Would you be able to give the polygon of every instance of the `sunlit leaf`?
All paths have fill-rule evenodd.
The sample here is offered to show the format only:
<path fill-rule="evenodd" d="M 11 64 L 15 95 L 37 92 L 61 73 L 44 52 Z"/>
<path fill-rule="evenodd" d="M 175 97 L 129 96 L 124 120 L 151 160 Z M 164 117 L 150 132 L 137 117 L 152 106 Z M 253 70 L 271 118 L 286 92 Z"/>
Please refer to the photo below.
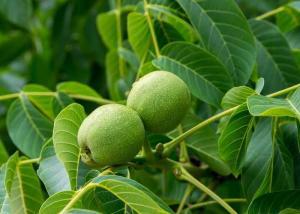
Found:
<path fill-rule="evenodd" d="M 78 171 L 80 155 L 80 150 L 79 146 L 77 142 L 77 134 L 80 126 L 82 122 L 85 117 L 85 113 L 83 107 L 80 105 L 75 103 L 68 106 L 59 113 L 54 122 L 53 137 L 53 142 L 56 154 L 58 158 L 63 164 L 68 174 L 72 190 L 77 188 L 77 183 Z"/>

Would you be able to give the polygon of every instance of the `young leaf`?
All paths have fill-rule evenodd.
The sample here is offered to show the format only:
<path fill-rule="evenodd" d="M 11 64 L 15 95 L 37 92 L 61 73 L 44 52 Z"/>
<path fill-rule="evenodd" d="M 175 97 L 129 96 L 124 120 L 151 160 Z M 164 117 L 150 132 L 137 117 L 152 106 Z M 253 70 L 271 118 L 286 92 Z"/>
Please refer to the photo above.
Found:
<path fill-rule="evenodd" d="M 300 121 L 300 88 L 298 88 L 293 94 L 285 99 L 271 98 L 258 95 L 250 96 L 247 101 L 248 108 L 250 113 L 254 116 L 288 116 L 298 118 Z"/>
<path fill-rule="evenodd" d="M 54 101 L 55 97 L 49 96 L 28 96 L 30 101 L 44 114 L 49 118 L 53 120 L 55 116 L 54 115 L 52 105 Z M 51 92 L 49 89 L 41 85 L 34 84 L 30 84 L 23 87 L 22 91 L 27 92 Z"/>
<path fill-rule="evenodd" d="M 204 1 L 190 0 L 177 0 L 177 1 L 185 11 L 201 38 L 206 48 L 220 59 L 232 76 L 235 84 L 239 85 L 247 83 L 250 77 L 255 61 L 256 52 L 254 39 L 246 19 L 236 4 L 234 0 L 225 0 L 221 1 L 217 0 Z"/>
<path fill-rule="evenodd" d="M 269 22 L 255 20 L 251 20 L 250 24 L 255 35 L 257 40 L 256 40 L 258 52 L 257 57 L 257 68 L 259 73 L 265 80 L 265 86 L 263 92 L 265 93 L 269 93 L 283 89 L 290 85 L 296 84 L 300 82 L 300 70 L 298 69 L 289 46 L 285 38 L 275 26 Z"/>
<path fill-rule="evenodd" d="M 74 82 L 70 81 L 71 82 L 64 82 L 57 85 L 57 91 L 66 93 L 67 94 L 74 95 L 78 95 L 96 97 L 101 97 L 95 90 L 91 88 L 87 85 L 78 82 Z"/>
<path fill-rule="evenodd" d="M 218 153 L 218 149 L 217 136 L 214 131 L 211 127 L 207 126 L 202 129 L 198 130 L 195 134 L 185 139 L 185 142 L 189 150 L 197 155 L 199 159 L 209 165 L 211 169 L 222 175 L 229 175 L 230 171 L 229 167 L 222 161 Z M 186 131 L 193 127 L 201 121 L 197 116 L 192 114 L 188 114 L 184 119 L 181 124 L 182 128 L 182 131 Z M 177 131 L 174 131 L 168 134 L 172 138 L 176 137 L 181 133 Z"/>
<path fill-rule="evenodd" d="M 44 184 L 49 195 L 52 195 L 58 192 L 67 190 L 71 190 L 69 178 L 66 170 L 63 165 L 58 159 L 55 153 L 52 140 L 49 140 L 44 146 L 41 152 L 41 159 L 39 163 L 39 167 L 37 171 L 37 173 L 39 177 Z"/>
<path fill-rule="evenodd" d="M 249 141 L 251 136 L 254 119 L 249 113 L 246 104 L 243 104 L 232 114 L 227 125 L 226 126 L 221 135 L 218 142 L 219 148 L 219 153 L 222 159 L 227 163 L 228 163 L 232 171 L 235 176 L 239 175 L 246 153 Z"/>
<path fill-rule="evenodd" d="M 41 149 L 46 140 L 50 138 L 52 134 L 52 128 L 53 126 L 50 120 L 40 113 L 30 102 L 26 96 L 22 95 L 10 106 L 8 113 L 6 122 L 9 134 L 14 144 L 25 154 L 31 158 L 35 158 L 39 157 Z"/>
<path fill-rule="evenodd" d="M 289 208 L 300 209 L 300 190 L 287 190 L 285 191 L 270 193 L 263 195 L 257 198 L 251 203 L 249 208 L 248 211 L 249 214 L 266 213 L 278 213 L 282 210 Z"/>
<path fill-rule="evenodd" d="M 223 93 L 222 91 L 226 91 L 233 86 L 232 80 L 223 65 L 212 55 L 208 52 L 201 48 L 189 43 L 185 42 L 174 42 L 165 46 L 162 51 L 162 56 L 158 57 L 158 59 L 154 60 L 153 64 L 160 69 L 169 71 L 177 75 L 184 80 L 189 87 L 192 94 L 198 98 L 208 103 L 217 107 L 220 104 Z"/>
<path fill-rule="evenodd" d="M 80 149 L 77 142 L 77 134 L 80 126 L 85 117 L 85 113 L 83 107 L 80 105 L 75 103 L 68 106 L 59 113 L 54 122 L 53 137 L 53 142 L 56 154 L 58 158 L 63 164 L 68 174 L 72 190 L 77 188 L 77 183 L 78 171 L 80 155 Z"/>
<path fill-rule="evenodd" d="M 222 100 L 222 101 L 221 105 L 223 109 L 227 109 L 232 108 L 236 106 L 240 105 L 246 102 L 248 97 L 252 95 L 256 94 L 256 93 L 253 89 L 246 86 L 238 86 L 240 87 L 235 87 L 229 90 L 225 95 Z"/>

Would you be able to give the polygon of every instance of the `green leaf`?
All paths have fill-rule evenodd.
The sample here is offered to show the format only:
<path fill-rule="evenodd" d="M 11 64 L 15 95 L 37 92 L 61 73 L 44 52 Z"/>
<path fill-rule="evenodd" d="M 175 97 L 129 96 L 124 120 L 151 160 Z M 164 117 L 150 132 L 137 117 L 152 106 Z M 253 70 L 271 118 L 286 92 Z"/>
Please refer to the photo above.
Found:
<path fill-rule="evenodd" d="M 46 190 L 49 195 L 52 195 L 58 192 L 69 190 L 71 190 L 69 177 L 68 176 L 66 169 L 65 169 L 63 164 L 59 161 L 55 153 L 52 140 L 49 140 L 44 146 L 41 152 L 41 159 L 39 163 L 39 167 L 37 171 L 37 173 L 39 177 L 45 186 Z"/>
<path fill-rule="evenodd" d="M 6 174 L 12 170 L 14 171 L 13 176 L 6 176 L 6 182 L 11 183 L 11 188 L 7 188 L 8 186 L 7 184 L 5 189 L 8 189 L 9 195 L 9 201 L 11 212 L 12 213 L 20 214 L 25 213 L 37 213 L 40 207 L 44 200 L 41 188 L 40 183 L 34 169 L 31 164 L 20 164 L 19 160 L 27 160 L 24 158 L 19 159 L 17 155 L 15 155 L 14 160 L 14 168 L 10 165 L 6 170 Z"/>
<path fill-rule="evenodd" d="M 90 210 L 82 209 L 70 209 L 72 210 L 68 211 L 68 214 L 102 214 L 99 212 Z"/>
<path fill-rule="evenodd" d="M 222 101 L 221 105 L 223 109 L 227 109 L 235 107 L 242 104 L 246 102 L 248 97 L 252 95 L 256 94 L 256 93 L 253 89 L 246 86 L 238 86 L 240 87 L 235 87 L 229 90 L 225 95 L 222 100 Z"/>
<path fill-rule="evenodd" d="M 52 96 L 28 96 L 30 101 L 45 115 L 49 118 L 53 120 L 54 119 L 53 108 L 53 103 L 55 98 Z M 51 92 L 49 89 L 41 85 L 34 84 L 30 84 L 23 87 L 22 91 L 27 92 Z"/>
<path fill-rule="evenodd" d="M 135 12 L 133 12 L 128 15 L 127 29 L 128 27 L 128 38 L 131 45 L 134 51 L 138 56 L 141 59 L 139 60 L 143 62 L 145 61 L 148 54 L 149 50 L 153 48 L 153 44 L 151 36 L 149 27 L 147 22 L 147 18 L 142 14 Z"/>
<path fill-rule="evenodd" d="M 6 162 L 9 157 L 9 156 L 3 143 L 1 139 L 0 140 L 0 166 L 4 163 Z"/>
<path fill-rule="evenodd" d="M 206 48 L 220 59 L 230 73 L 234 80 L 235 84 L 239 85 L 247 83 L 251 75 L 255 60 L 256 53 L 254 40 L 250 29 L 246 19 L 239 8 L 233 0 L 225 0 L 221 1 L 217 0 L 206 0 L 202 1 L 192 0 L 187 1 L 185 0 L 177 0 L 177 1 L 185 11 L 188 17 L 200 36 Z"/>
<path fill-rule="evenodd" d="M 229 167 L 221 159 L 218 153 L 218 149 L 217 136 L 214 131 L 211 127 L 207 126 L 199 130 L 191 136 L 185 139 L 186 144 L 189 150 L 197 155 L 199 159 L 209 165 L 211 169 L 222 175 L 229 175 L 230 171 Z M 182 128 L 182 131 L 186 131 L 193 127 L 202 121 L 195 115 L 191 114 L 187 114 L 187 115 L 184 119 L 181 124 Z M 169 132 L 169 137 L 173 138 L 179 136 L 180 132 L 176 130 L 170 133 Z"/>
<path fill-rule="evenodd" d="M 5 182 L 6 164 L 5 164 L 0 167 L 0 213 L 11 213 L 9 202 L 9 197 L 7 191 L 6 192 Z"/>
<path fill-rule="evenodd" d="M 101 97 L 95 90 L 91 88 L 87 85 L 77 82 L 69 81 L 71 82 L 64 82 L 57 85 L 57 91 L 66 93 L 67 94 L 74 95 L 78 95 L 96 97 Z"/>
<path fill-rule="evenodd" d="M 58 213 L 67 205 L 74 195 L 75 193 L 75 191 L 62 191 L 51 196 L 43 203 L 39 211 L 39 214 L 49 214 Z M 72 207 L 81 207 L 81 201 L 79 201 Z"/>
<path fill-rule="evenodd" d="M 6 121 L 9 135 L 15 145 L 25 154 L 31 158 L 35 158 L 39 157 L 41 149 L 43 145 L 52 135 L 52 128 L 53 126 L 50 120 L 40 113 L 30 102 L 26 96 L 22 95 L 17 100 L 13 102 L 10 107 L 8 112 Z"/>
<path fill-rule="evenodd" d="M 258 53 L 257 56 L 257 66 L 258 72 L 265 80 L 265 86 L 263 92 L 265 93 L 269 93 L 280 90 L 289 86 L 300 82 L 300 70 L 298 69 L 289 46 L 285 38 L 280 32 L 277 27 L 270 23 L 265 21 L 251 20 L 250 24 L 254 33 L 256 37 Z"/>
<path fill-rule="evenodd" d="M 101 13 L 97 18 L 97 25 L 98 31 L 100 34 L 106 46 L 110 49 L 117 49 L 118 47 L 118 32 L 117 13 L 115 10 L 104 13 Z"/>
<path fill-rule="evenodd" d="M 299 2 L 292 2 L 284 6 L 284 10 L 276 14 L 276 24 L 280 29 L 283 32 L 287 32 L 292 30 L 298 26 L 300 25 L 300 11 Z"/>
<path fill-rule="evenodd" d="M 0 14 L 1 14 L 10 22 L 14 24 L 20 26 L 18 27 L 28 28 L 31 19 L 32 13 L 32 2 L 29 0 L 0 0 Z"/>
<path fill-rule="evenodd" d="M 221 157 L 230 167 L 234 175 L 236 176 L 240 173 L 243 162 L 244 161 L 248 145 L 252 132 L 252 130 L 254 119 L 249 113 L 246 104 L 243 104 L 232 114 L 227 125 L 221 134 L 218 143 L 219 149 L 219 153 Z"/>
<path fill-rule="evenodd" d="M 106 69 L 106 78 L 107 86 L 109 91 L 110 97 L 114 100 L 121 100 L 122 98 L 118 85 L 118 81 L 119 81 L 121 77 L 120 72 L 120 64 L 119 55 L 117 51 L 113 50 L 107 53 L 105 61 Z"/>
<path fill-rule="evenodd" d="M 0 55 L 0 65 L 3 66 L 8 64 L 22 54 L 31 47 L 31 42 L 29 36 L 25 35 L 21 32 L 12 32 L 14 33 L 6 34 L 3 39 L 1 37 L 0 42 L 0 53 L 6 53 Z"/>
<path fill-rule="evenodd" d="M 248 148 L 245 160 L 243 166 L 242 174 L 241 179 L 244 191 L 246 196 L 250 199 L 254 196 L 257 196 L 263 193 L 267 192 L 271 190 L 272 170 L 272 158 L 274 150 L 273 146 L 272 125 L 272 121 L 270 118 L 259 120 L 250 142 Z"/>
<path fill-rule="evenodd" d="M 250 214 L 265 213 L 274 214 L 278 213 L 282 210 L 288 208 L 300 209 L 300 190 L 285 190 L 287 191 L 276 192 L 263 195 L 255 199 L 251 204 L 248 210 L 248 213 Z"/>
<path fill-rule="evenodd" d="M 56 154 L 58 158 L 63 164 L 68 174 L 72 190 L 77 188 L 78 171 L 80 156 L 80 150 L 79 146 L 77 142 L 77 134 L 80 126 L 82 122 L 86 116 L 83 107 L 80 105 L 75 103 L 68 106 L 59 113 L 54 122 L 53 137 L 53 142 Z"/>
<path fill-rule="evenodd" d="M 133 210 L 137 213 L 143 214 L 144 213 L 174 213 L 163 201 L 143 186 L 135 181 L 123 177 L 117 176 L 111 175 L 113 176 L 106 176 L 98 177 L 92 180 L 93 183 L 97 184 L 97 186 L 106 190 L 113 194 L 121 200 Z"/>
<path fill-rule="evenodd" d="M 278 214 L 300 214 L 300 210 L 299 210 L 288 208 L 286 209 L 285 209 L 279 212 L 281 213 Z"/>
<path fill-rule="evenodd" d="M 155 17 L 157 19 L 156 20 L 164 22 L 168 24 L 174 28 L 182 37 L 184 41 L 194 42 L 196 39 L 196 34 L 194 30 L 190 24 L 188 23 L 177 14 L 175 13 L 178 11 L 175 11 L 169 7 L 163 5 L 155 4 L 148 4 L 147 7 L 151 15 Z"/>
<path fill-rule="evenodd" d="M 5 188 L 8 193 L 10 193 L 11 192 L 12 184 L 13 179 L 15 175 L 15 170 L 17 166 L 19 160 L 18 153 L 19 152 L 16 152 L 9 158 L 6 164 L 5 170 L 5 181 L 4 179 L 5 184 Z"/>
<path fill-rule="evenodd" d="M 189 88 L 192 94 L 198 98 L 208 103 L 217 107 L 220 104 L 223 93 L 222 91 L 225 91 L 230 88 L 233 84 L 231 79 L 225 68 L 223 66 L 215 57 L 208 52 L 201 48 L 189 43 L 185 42 L 174 42 L 165 46 L 162 51 L 162 56 L 158 57 L 158 59 L 154 60 L 153 64 L 160 69 L 169 71 L 176 74 L 185 81 Z"/>
<path fill-rule="evenodd" d="M 300 88 L 299 88 L 290 96 L 285 99 L 272 98 L 258 95 L 250 96 L 247 101 L 248 108 L 250 113 L 254 116 L 286 116 L 298 118 L 300 121 Z"/>

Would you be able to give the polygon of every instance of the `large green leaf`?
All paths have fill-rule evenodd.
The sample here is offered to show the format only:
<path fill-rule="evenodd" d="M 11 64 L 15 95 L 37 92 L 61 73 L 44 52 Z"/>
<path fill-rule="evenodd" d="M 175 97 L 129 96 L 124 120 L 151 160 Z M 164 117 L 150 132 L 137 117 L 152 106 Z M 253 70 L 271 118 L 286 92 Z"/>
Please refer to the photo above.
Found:
<path fill-rule="evenodd" d="M 151 37 L 150 30 L 148 25 L 146 16 L 142 14 L 135 12 L 133 12 L 128 15 L 128 21 L 127 25 L 128 29 L 128 38 L 131 45 L 133 49 L 143 63 L 145 61 L 149 51 L 153 46 L 152 38 Z"/>
<path fill-rule="evenodd" d="M 246 19 L 236 4 L 234 0 L 205 0 L 201 1 L 193 0 L 177 0 L 177 1 L 185 11 L 201 38 L 206 48 L 220 59 L 232 76 L 235 83 L 239 85 L 244 84 L 249 80 L 255 61 L 255 55 L 256 53 L 254 39 Z"/>
<path fill-rule="evenodd" d="M 69 177 L 68 176 L 66 169 L 65 169 L 63 164 L 59 161 L 55 153 L 53 145 L 52 140 L 49 140 L 44 146 L 41 152 L 41 159 L 39 163 L 39 167 L 37 171 L 37 173 L 39 177 L 45 186 L 46 189 L 48 194 L 51 195 L 55 194 L 55 193 L 67 190 L 71 190 Z"/>
<path fill-rule="evenodd" d="M 221 104 L 224 109 L 228 109 L 242 104 L 246 102 L 248 97 L 252 95 L 256 94 L 255 90 L 246 86 L 238 86 L 240 87 L 235 87 L 229 90 L 225 95 L 222 100 L 222 102 Z"/>
<path fill-rule="evenodd" d="M 22 95 L 10 106 L 8 113 L 6 122 L 9 134 L 13 142 L 23 153 L 32 158 L 39 157 L 42 146 L 46 141 L 46 140 L 50 138 L 52 134 L 52 128 L 53 126 L 50 120 L 48 119 L 35 108 L 30 102 L 26 96 Z"/>
<path fill-rule="evenodd" d="M 173 213 L 173 211 L 159 198 L 155 195 L 149 190 L 140 184 L 133 180 L 128 179 L 123 177 L 117 176 L 111 175 L 113 176 L 108 176 L 98 177 L 92 180 L 93 183 L 97 184 L 97 186 L 106 190 L 110 192 L 125 203 L 128 206 L 137 213 L 143 214 L 146 213 L 152 214 L 159 213 Z"/>
<path fill-rule="evenodd" d="M 55 97 L 51 96 L 28 96 L 30 101 L 44 114 L 49 118 L 52 119 L 54 119 L 53 106 L 53 104 Z M 51 92 L 49 89 L 41 85 L 34 84 L 30 84 L 23 87 L 22 91 L 27 92 Z"/>
<path fill-rule="evenodd" d="M 276 23 L 282 32 L 288 32 L 300 25 L 300 6 L 299 2 L 295 1 L 283 6 L 284 10 L 283 10 L 276 15 Z"/>
<path fill-rule="evenodd" d="M 243 104 L 232 114 L 227 125 L 226 126 L 221 135 L 218 142 L 219 148 L 219 153 L 221 157 L 230 167 L 234 175 L 236 176 L 240 173 L 243 162 L 244 161 L 248 145 L 252 132 L 252 130 L 254 119 L 248 111 L 246 104 Z"/>
<path fill-rule="evenodd" d="M 24 28 L 28 28 L 29 26 L 30 21 L 32 13 L 32 2 L 29 0 L 0 0 L 0 14 L 6 18 L 6 19 L 12 23 Z"/>
<path fill-rule="evenodd" d="M 272 158 L 274 151 L 272 131 L 272 119 L 268 118 L 259 121 L 254 132 L 248 147 L 244 164 L 243 165 L 242 175 L 241 179 L 244 191 L 246 196 L 251 199 L 254 195 L 257 196 L 263 193 L 271 191 L 272 169 L 272 164 L 273 158 Z"/>
<path fill-rule="evenodd" d="M 96 97 L 101 97 L 95 90 L 91 88 L 87 85 L 78 82 L 70 81 L 68 82 L 64 82 L 57 85 L 57 91 L 63 92 L 67 94 L 74 95 L 78 95 Z"/>
<path fill-rule="evenodd" d="M 163 22 L 168 24 L 171 26 L 180 34 L 184 41 L 188 41 L 191 42 L 195 41 L 196 37 L 196 35 L 194 30 L 190 24 L 188 23 L 178 15 L 177 11 L 169 7 L 163 5 L 155 4 L 148 4 L 147 7 L 151 15 L 155 17 L 160 23 Z"/>
<path fill-rule="evenodd" d="M 222 161 L 218 153 L 218 149 L 217 136 L 213 129 L 208 126 L 199 130 L 191 136 L 185 139 L 186 144 L 189 150 L 197 155 L 199 159 L 209 165 L 211 169 L 217 172 L 222 175 L 229 175 L 230 171 L 229 167 Z M 188 114 L 184 119 L 181 124 L 183 131 L 186 131 L 193 127 L 197 124 L 201 122 L 201 121 L 197 116 L 192 114 Z M 172 139 L 181 133 L 176 130 L 168 134 Z"/>
<path fill-rule="evenodd" d="M 59 213 L 69 202 L 71 200 L 75 193 L 75 191 L 62 191 L 60 192 L 55 194 L 49 197 L 42 205 L 39 211 L 40 214 L 48 214 Z M 80 200 L 72 207 L 76 208 L 77 207 L 81 207 L 81 200 Z"/>
<path fill-rule="evenodd" d="M 68 106 L 59 113 L 54 122 L 53 137 L 53 142 L 56 154 L 58 158 L 63 164 L 68 174 L 72 190 L 77 188 L 77 183 L 78 171 L 80 156 L 80 150 L 79 146 L 77 142 L 77 134 L 80 126 L 85 117 L 85 113 L 83 107 L 80 105 L 75 103 Z"/>
<path fill-rule="evenodd" d="M 9 185 L 6 185 L 6 189 L 9 194 L 9 201 L 11 213 L 21 214 L 26 213 L 37 213 L 40 207 L 44 200 L 41 187 L 38 178 L 34 169 L 31 164 L 20 164 L 19 161 L 26 160 L 24 157 L 19 159 L 17 155 L 14 155 L 13 161 L 14 161 L 13 167 L 12 164 L 7 165 L 6 172 L 5 182 L 10 184 L 11 186 L 9 189 Z M 7 176 L 7 173 L 10 173 L 10 176 Z M 10 171 L 13 170 L 13 173 Z"/>
<path fill-rule="evenodd" d="M 189 88 L 192 94 L 198 98 L 208 103 L 217 107 L 220 104 L 223 93 L 222 91 L 228 90 L 233 84 L 231 79 L 229 75 L 224 67 L 215 57 L 205 50 L 192 44 L 185 42 L 175 42 L 167 45 L 163 48 L 162 52 L 162 56 L 158 57 L 158 59 L 154 60 L 153 64 L 160 69 L 169 71 L 176 74 L 185 81 Z"/>
<path fill-rule="evenodd" d="M 254 116 L 288 116 L 298 118 L 300 121 L 300 88 L 299 88 L 290 96 L 285 99 L 271 98 L 263 96 L 258 95 L 250 96 L 247 101 L 248 108 L 250 113 Z"/>
<path fill-rule="evenodd" d="M 118 47 L 118 34 L 117 11 L 113 10 L 105 13 L 101 13 L 97 18 L 97 25 L 98 31 L 100 34 L 106 46 L 110 49 L 117 49 Z"/>
<path fill-rule="evenodd" d="M 300 209 L 300 190 L 286 190 L 286 191 L 270 193 L 261 196 L 255 199 L 251 204 L 248 211 L 249 214 L 276 214 L 285 209 L 288 208 Z"/>
<path fill-rule="evenodd" d="M 265 93 L 269 93 L 283 89 L 290 85 L 296 84 L 300 82 L 300 71 L 297 66 L 289 46 L 285 38 L 280 32 L 277 27 L 269 22 L 263 21 L 251 20 L 250 24 L 254 33 L 256 37 L 258 53 L 257 56 L 257 66 L 258 72 L 265 80 L 265 86 L 263 92 Z"/>

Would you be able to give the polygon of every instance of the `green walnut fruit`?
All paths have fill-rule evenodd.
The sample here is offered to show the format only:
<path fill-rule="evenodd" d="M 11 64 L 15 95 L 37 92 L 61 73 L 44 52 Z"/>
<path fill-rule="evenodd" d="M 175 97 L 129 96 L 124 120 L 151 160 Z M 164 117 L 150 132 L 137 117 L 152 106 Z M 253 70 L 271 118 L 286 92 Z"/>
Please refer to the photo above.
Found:
<path fill-rule="evenodd" d="M 164 133 L 172 130 L 177 127 L 187 112 L 190 106 L 191 98 L 189 90 L 185 82 L 174 74 L 164 71 L 155 71 L 144 76 L 139 80 L 133 84 L 133 87 L 129 94 L 127 101 L 127 105 L 136 111 L 142 119 L 146 130 L 156 133 Z"/>
<path fill-rule="evenodd" d="M 145 130 L 142 121 L 136 112 L 130 108 L 126 106 L 118 104 L 108 104 L 100 107 L 95 110 L 84 120 L 79 129 L 78 136 L 78 142 L 81 149 L 81 159 L 88 165 L 93 166 L 97 166 L 115 165 L 125 163 L 133 159 L 135 155 L 140 151 L 145 139 Z"/>

